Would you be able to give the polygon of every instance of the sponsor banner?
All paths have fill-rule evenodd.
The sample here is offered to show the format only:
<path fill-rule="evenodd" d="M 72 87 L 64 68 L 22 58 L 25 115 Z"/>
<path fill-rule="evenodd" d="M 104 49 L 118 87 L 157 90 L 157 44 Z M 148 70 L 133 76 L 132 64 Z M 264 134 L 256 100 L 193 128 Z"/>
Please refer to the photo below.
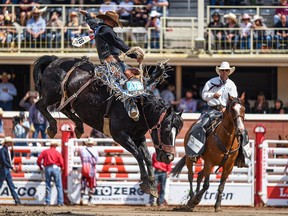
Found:
<path fill-rule="evenodd" d="M 91 203 L 96 204 L 116 204 L 123 205 L 121 204 L 136 205 L 143 205 L 149 203 L 149 195 L 143 193 L 139 186 L 139 182 L 101 182 L 97 181 L 97 186 L 94 194 L 92 198 Z M 80 198 L 79 194 L 80 190 L 80 185 L 78 185 L 78 188 L 74 188 L 74 194 L 72 193 L 69 197 L 72 203 L 80 203 Z M 86 190 L 86 194 L 83 199 L 84 204 L 88 202 L 88 196 Z"/>
<path fill-rule="evenodd" d="M 252 184 L 246 183 L 247 184 L 226 183 L 225 186 L 222 199 L 222 205 L 228 205 L 226 206 L 233 205 L 250 206 L 254 205 L 254 188 Z M 189 183 L 174 183 L 172 182 L 168 185 L 169 187 L 168 203 L 172 205 L 186 204 L 188 200 L 189 188 Z M 209 189 L 205 192 L 199 205 L 214 205 L 216 201 L 217 192 L 219 184 L 217 183 L 210 183 Z M 196 184 L 194 181 L 194 185 L 196 189 Z M 202 184 L 201 187 L 202 189 Z"/>
<path fill-rule="evenodd" d="M 45 200 L 45 192 L 46 188 L 44 182 L 26 182 L 22 181 L 20 182 L 14 181 L 15 189 L 15 190 L 18 195 L 20 199 L 22 204 L 44 204 Z M 14 204 L 14 201 L 10 191 L 6 183 L 6 181 L 1 188 L 0 191 L 0 204 Z M 57 191 L 55 186 L 52 182 L 51 187 L 51 205 L 56 204 L 57 198 L 56 200 Z"/>
<path fill-rule="evenodd" d="M 267 205 L 276 206 L 288 206 L 288 186 L 268 186 L 267 189 L 267 196 L 268 200 L 267 201 Z"/>

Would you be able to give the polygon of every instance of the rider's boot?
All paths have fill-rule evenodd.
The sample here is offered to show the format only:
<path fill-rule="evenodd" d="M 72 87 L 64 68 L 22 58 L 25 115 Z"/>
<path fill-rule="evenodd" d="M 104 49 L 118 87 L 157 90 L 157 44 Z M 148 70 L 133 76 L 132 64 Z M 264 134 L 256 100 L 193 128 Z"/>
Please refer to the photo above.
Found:
<path fill-rule="evenodd" d="M 130 118 L 131 118 L 135 121 L 138 121 L 139 119 L 139 111 L 137 106 L 133 100 L 126 100 L 124 103 L 125 108 Z"/>
<path fill-rule="evenodd" d="M 250 160 L 251 160 L 252 150 L 251 146 L 250 148 L 248 133 L 246 129 L 245 128 L 240 137 L 240 139 L 241 144 L 243 151 L 243 153 L 245 157 L 246 158 Z"/>

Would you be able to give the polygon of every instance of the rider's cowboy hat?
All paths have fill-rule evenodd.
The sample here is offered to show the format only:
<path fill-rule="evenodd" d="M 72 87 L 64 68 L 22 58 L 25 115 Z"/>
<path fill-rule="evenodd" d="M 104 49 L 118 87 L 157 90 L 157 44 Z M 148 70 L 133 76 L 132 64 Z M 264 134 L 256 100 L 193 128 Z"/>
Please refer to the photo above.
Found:
<path fill-rule="evenodd" d="M 88 138 L 88 139 L 85 143 L 85 145 L 94 145 L 97 143 L 92 139 L 94 138 Z"/>
<path fill-rule="evenodd" d="M 0 79 L 4 78 L 2 77 L 7 77 L 8 80 L 11 79 L 11 75 L 6 72 L 4 72 L 0 75 Z"/>
<path fill-rule="evenodd" d="M 114 22 L 115 24 L 116 22 L 116 26 L 123 27 L 122 23 L 119 20 L 119 16 L 116 12 L 112 11 L 108 11 L 104 14 L 100 14 L 96 16 L 98 19 L 102 19 L 103 20 L 108 19 Z"/>
<path fill-rule="evenodd" d="M 237 19 L 236 15 L 232 13 L 227 13 L 229 14 L 225 14 L 224 17 L 224 18 L 228 18 L 232 20 L 236 23 L 237 21 Z"/>
<path fill-rule="evenodd" d="M 219 66 L 216 66 L 216 71 L 219 76 L 220 74 L 220 70 L 228 70 L 226 69 L 230 70 L 229 74 L 227 75 L 231 75 L 235 70 L 235 67 L 230 67 L 230 66 L 229 62 L 222 62 L 219 68 Z"/>
<path fill-rule="evenodd" d="M 12 137 L 10 136 L 8 136 L 4 138 L 1 142 L 2 145 L 6 143 L 13 143 Z"/>

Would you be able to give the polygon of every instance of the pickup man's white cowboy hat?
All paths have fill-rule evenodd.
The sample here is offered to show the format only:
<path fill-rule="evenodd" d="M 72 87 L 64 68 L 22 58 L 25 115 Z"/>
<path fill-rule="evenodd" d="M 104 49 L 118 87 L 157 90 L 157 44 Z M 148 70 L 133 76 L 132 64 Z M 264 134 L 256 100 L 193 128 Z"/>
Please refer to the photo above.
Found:
<path fill-rule="evenodd" d="M 216 66 L 216 71 L 219 76 L 220 74 L 220 70 L 230 70 L 229 74 L 227 75 L 231 75 L 235 70 L 235 67 L 230 67 L 230 66 L 229 62 L 222 62 L 219 68 L 219 66 Z"/>
<path fill-rule="evenodd" d="M 116 12 L 112 11 L 108 11 L 104 14 L 100 14 L 96 16 L 98 19 L 102 19 L 103 20 L 108 19 L 114 22 L 115 24 L 116 22 L 116 26 L 121 27 L 123 27 L 122 23 L 119 20 L 119 16 Z"/>

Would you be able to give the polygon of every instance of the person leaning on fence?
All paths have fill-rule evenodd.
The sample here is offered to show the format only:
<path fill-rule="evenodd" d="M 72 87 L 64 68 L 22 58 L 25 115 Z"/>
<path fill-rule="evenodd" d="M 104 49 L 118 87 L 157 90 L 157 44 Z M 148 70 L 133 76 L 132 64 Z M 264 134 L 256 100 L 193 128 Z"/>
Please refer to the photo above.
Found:
<path fill-rule="evenodd" d="M 191 156 L 194 161 L 197 161 L 203 151 L 206 140 L 206 132 L 211 123 L 216 119 L 222 116 L 223 113 L 226 108 L 226 106 L 229 96 L 236 97 L 238 96 L 236 84 L 228 77 L 235 71 L 235 67 L 230 67 L 229 62 L 222 62 L 220 66 L 216 66 L 216 72 L 219 76 L 213 78 L 206 82 L 202 92 L 202 97 L 207 103 L 209 107 L 208 110 L 201 114 L 201 116 L 192 129 L 191 134 L 194 138 L 203 144 L 203 148 L 199 148 L 199 152 Z M 251 158 L 251 148 L 249 144 L 248 133 L 246 128 L 241 135 L 241 144 L 243 151 L 244 157 Z M 244 166 L 243 164 L 238 166 Z"/>
<path fill-rule="evenodd" d="M 83 197 L 85 194 L 86 188 L 88 188 L 88 204 L 91 204 L 92 196 L 95 192 L 96 184 L 96 166 L 99 156 L 97 149 L 93 146 L 97 143 L 91 138 L 90 137 L 86 143 L 85 141 L 85 145 L 83 148 L 79 149 L 79 155 L 81 159 L 82 168 L 81 171 L 82 176 L 81 179 L 81 196 L 80 203 L 82 206 L 83 202 Z"/>
<path fill-rule="evenodd" d="M 15 190 L 15 186 L 12 180 L 12 178 L 10 170 L 11 169 L 15 172 L 17 172 L 17 170 L 12 164 L 11 159 L 12 161 L 14 157 L 13 142 L 11 137 L 6 137 L 1 141 L 2 147 L 0 150 L 0 188 L 1 190 L 4 180 L 5 180 L 9 188 L 11 194 L 14 200 L 16 206 L 17 205 L 21 204 L 19 197 Z M 11 147 L 11 155 L 9 150 L 8 147 Z"/>
<path fill-rule="evenodd" d="M 119 16 L 116 12 L 112 11 L 108 11 L 104 14 L 100 14 L 95 17 L 104 21 L 102 23 L 98 23 L 98 21 L 90 16 L 92 15 L 86 11 L 79 8 L 78 11 L 86 17 L 86 21 L 90 27 L 94 31 L 96 46 L 101 64 L 105 65 L 109 64 L 109 65 L 116 69 L 111 72 L 114 72 L 115 77 L 119 78 L 124 77 L 125 79 L 125 74 L 140 74 L 139 70 L 135 68 L 130 68 L 124 61 L 120 60 L 121 51 L 125 53 L 129 57 L 137 60 L 138 63 L 142 63 L 144 56 L 144 51 L 139 47 L 135 47 L 131 48 L 125 44 L 125 42 L 119 37 L 113 29 L 115 27 L 123 27 L 119 20 Z M 126 109 L 128 114 L 133 120 L 138 121 L 139 119 L 139 111 L 134 100 L 131 97 L 131 100 L 125 100 L 124 105 Z"/>
<path fill-rule="evenodd" d="M 217 50 L 221 49 L 221 45 L 223 34 L 224 36 L 224 31 L 220 29 L 215 29 L 217 30 L 212 30 L 207 32 L 207 41 L 208 43 L 210 38 L 211 44 L 211 49 L 213 49 Z M 212 15 L 212 19 L 213 19 L 208 25 L 208 29 L 211 28 L 223 28 L 224 26 L 220 19 L 220 15 L 218 12 L 214 12 Z M 208 45 L 207 46 L 208 48 Z"/>
<path fill-rule="evenodd" d="M 51 182 L 53 176 L 57 191 L 57 200 L 58 206 L 62 206 L 64 205 L 63 192 L 62 181 L 61 172 L 64 168 L 64 161 L 62 156 L 56 149 L 57 146 L 61 145 L 61 143 L 57 141 L 53 140 L 50 144 L 50 148 L 43 151 L 42 151 L 37 160 L 37 164 L 42 172 L 43 168 L 44 165 L 45 173 L 45 182 L 46 186 L 45 201 L 45 205 L 50 205 L 51 191 Z"/>

